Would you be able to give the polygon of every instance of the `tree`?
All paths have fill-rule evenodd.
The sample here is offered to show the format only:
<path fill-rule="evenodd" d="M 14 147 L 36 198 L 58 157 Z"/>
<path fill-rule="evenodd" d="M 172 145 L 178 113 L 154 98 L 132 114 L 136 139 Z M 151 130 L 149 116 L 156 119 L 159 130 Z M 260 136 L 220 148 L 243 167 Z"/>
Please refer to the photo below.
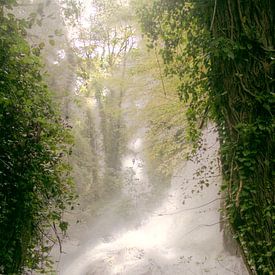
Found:
<path fill-rule="evenodd" d="M 221 158 L 223 167 L 224 187 L 228 195 L 226 208 L 228 217 L 235 231 L 235 236 L 242 246 L 251 269 L 261 274 L 271 274 L 274 270 L 274 222 L 275 214 L 274 201 L 274 109 L 274 35 L 274 2 L 268 0 L 262 1 L 180 1 L 156 0 L 142 8 L 139 12 L 144 32 L 149 38 L 149 46 L 153 47 L 156 43 L 162 45 L 161 52 L 167 67 L 167 73 L 176 75 L 182 80 L 178 90 L 181 98 L 185 101 L 189 108 L 188 113 L 190 128 L 189 132 L 194 141 L 198 140 L 198 129 L 202 127 L 207 118 L 212 118 L 216 123 L 219 130 L 221 149 Z"/>
<path fill-rule="evenodd" d="M 0 148 L 0 273 L 7 274 L 19 274 L 29 269 L 35 269 L 42 270 L 50 265 L 48 254 L 55 242 L 60 241 L 58 234 L 66 231 L 67 223 L 62 219 L 62 214 L 67 205 L 72 203 L 73 197 L 73 185 L 69 175 L 70 167 L 66 161 L 71 149 L 72 139 L 68 130 L 69 126 L 62 120 L 57 110 L 57 106 L 53 103 L 51 94 L 43 80 L 41 73 L 42 65 L 39 57 L 40 47 L 31 47 L 26 40 L 26 29 L 30 22 L 16 19 L 14 15 L 8 12 L 17 2 L 12 0 L 4 0 L 0 5 Z"/>

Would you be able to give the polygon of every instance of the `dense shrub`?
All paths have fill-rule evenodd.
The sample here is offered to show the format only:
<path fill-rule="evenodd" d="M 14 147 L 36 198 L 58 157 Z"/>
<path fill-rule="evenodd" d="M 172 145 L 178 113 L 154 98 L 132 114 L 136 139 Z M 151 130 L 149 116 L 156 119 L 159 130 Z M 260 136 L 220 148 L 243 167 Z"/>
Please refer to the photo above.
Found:
<path fill-rule="evenodd" d="M 63 122 L 51 98 L 51 94 L 43 81 L 41 73 L 41 64 L 39 56 L 40 48 L 31 48 L 26 39 L 26 29 L 28 22 L 16 19 L 13 15 L 8 13 L 15 1 L 4 0 L 0 2 L 0 273 L 9 274 L 18 274 L 29 268 L 34 269 L 44 268 L 49 262 L 46 257 L 55 240 L 59 240 L 58 233 L 66 230 L 67 224 L 62 218 L 62 213 L 66 206 L 72 202 L 73 197 L 71 180 L 69 176 L 68 156 L 72 142 L 67 125 Z"/>

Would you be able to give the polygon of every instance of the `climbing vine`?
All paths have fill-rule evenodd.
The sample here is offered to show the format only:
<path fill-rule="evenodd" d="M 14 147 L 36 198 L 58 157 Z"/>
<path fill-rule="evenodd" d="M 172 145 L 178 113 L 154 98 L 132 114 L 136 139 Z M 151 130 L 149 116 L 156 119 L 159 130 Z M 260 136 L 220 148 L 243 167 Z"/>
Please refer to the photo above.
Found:
<path fill-rule="evenodd" d="M 249 266 L 253 272 L 260 274 L 271 274 L 275 270 L 274 261 L 275 256 L 274 243 L 275 198 L 274 189 L 274 74 L 274 13 L 274 2 L 268 0 L 262 1 L 250 1 L 242 2 L 238 0 L 230 1 L 173 1 L 157 0 L 138 9 L 144 33 L 148 36 L 148 46 L 152 48 L 157 42 L 163 46 L 160 51 L 166 66 L 167 74 L 178 75 L 181 81 L 178 90 L 180 98 L 185 101 L 188 107 L 187 115 L 189 120 L 189 138 L 194 141 L 198 141 L 199 133 L 207 118 L 211 118 L 216 122 L 219 132 L 221 147 L 220 151 L 223 169 L 223 187 L 227 192 L 226 208 L 228 217 L 233 228 L 235 236 L 242 247 Z"/>

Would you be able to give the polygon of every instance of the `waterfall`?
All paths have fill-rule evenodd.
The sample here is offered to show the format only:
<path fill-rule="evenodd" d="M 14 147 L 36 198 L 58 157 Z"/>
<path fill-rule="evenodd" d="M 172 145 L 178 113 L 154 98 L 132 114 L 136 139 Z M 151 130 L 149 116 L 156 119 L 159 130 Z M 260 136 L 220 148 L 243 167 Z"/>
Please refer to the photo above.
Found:
<path fill-rule="evenodd" d="M 71 125 L 75 140 L 75 144 L 71 158 L 71 163 L 79 197 L 76 207 L 66 215 L 71 226 L 61 248 L 65 252 L 61 256 L 54 250 L 53 257 L 58 274 L 64 275 L 143 274 L 248 274 L 236 245 L 226 227 L 226 220 L 219 210 L 222 204 L 222 195 L 220 191 L 221 179 L 218 155 L 219 145 L 217 134 L 213 125 L 209 124 L 203 134 L 203 145 L 192 160 L 181 159 L 169 177 L 154 168 L 159 166 L 147 156 L 150 145 L 147 134 L 150 129 L 150 118 L 144 115 L 148 102 L 155 100 L 149 92 L 162 83 L 151 72 L 132 75 L 131 70 L 146 62 L 146 53 L 144 49 L 138 57 L 134 54 L 124 55 L 124 62 L 119 63 L 115 71 L 102 81 L 89 83 L 85 87 L 85 82 L 78 74 L 79 59 L 70 40 L 70 29 L 64 25 L 58 1 L 55 1 L 21 1 L 26 6 L 18 11 L 23 16 L 42 5 L 45 14 L 41 27 L 37 26 L 30 30 L 29 37 L 32 42 L 45 41 L 43 56 L 48 74 L 47 80 L 49 85 L 55 92 L 55 98 L 61 105 L 64 119 Z M 54 37 L 55 45 L 47 42 L 57 29 L 62 30 L 63 35 Z M 132 39 L 135 43 L 135 52 L 139 50 L 141 39 L 138 35 Z M 90 67 L 87 73 L 92 75 L 94 68 Z"/>

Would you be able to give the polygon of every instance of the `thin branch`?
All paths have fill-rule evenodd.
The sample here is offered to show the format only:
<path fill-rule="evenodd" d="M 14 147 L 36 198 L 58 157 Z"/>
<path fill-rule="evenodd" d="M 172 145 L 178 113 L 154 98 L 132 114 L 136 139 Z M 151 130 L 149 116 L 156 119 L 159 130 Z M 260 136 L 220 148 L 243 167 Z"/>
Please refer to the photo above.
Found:
<path fill-rule="evenodd" d="M 202 129 L 205 123 L 205 121 L 207 118 L 208 113 L 209 109 L 209 104 L 207 104 L 206 108 L 205 108 L 203 116 L 199 126 L 199 129 Z"/>
<path fill-rule="evenodd" d="M 240 21 L 243 29 L 246 34 L 245 30 L 244 23 L 244 21 L 243 20 L 241 8 L 240 1 L 241 0 L 237 0 L 238 8 L 238 12 Z"/>
<path fill-rule="evenodd" d="M 186 235 L 187 235 L 198 229 L 202 227 L 210 227 L 215 225 L 220 224 L 228 220 L 229 219 L 224 219 L 222 220 L 221 220 L 217 222 L 210 224 L 201 224 L 197 226 L 193 229 L 185 234 Z"/>
<path fill-rule="evenodd" d="M 228 7 L 230 18 L 231 25 L 230 28 L 230 35 L 232 41 L 233 39 L 233 32 L 234 22 L 231 8 L 230 1 L 231 0 L 227 0 Z"/>
<path fill-rule="evenodd" d="M 239 208 L 240 200 L 240 194 L 242 190 L 243 186 L 243 182 L 244 181 L 240 180 L 240 184 L 236 195 L 236 207 Z"/>
<path fill-rule="evenodd" d="M 6 162 L 0 158 L 0 160 L 3 164 L 4 163 L 5 166 L 9 168 L 11 168 L 11 166 Z"/>
<path fill-rule="evenodd" d="M 199 209 L 211 204 L 216 201 L 226 199 L 223 197 L 221 198 L 217 198 L 207 203 L 200 205 L 196 207 L 188 208 L 180 210 L 175 212 L 167 213 L 159 213 L 158 216 L 163 216 L 172 215 L 179 214 L 186 211 L 194 210 Z"/>
<path fill-rule="evenodd" d="M 154 50 L 157 63 L 160 75 L 162 86 L 165 97 L 167 96 L 165 95 L 167 95 L 165 86 L 163 77 L 161 69 L 161 67 L 158 57 L 157 52 L 155 47 L 154 46 Z"/>
<path fill-rule="evenodd" d="M 241 77 L 241 74 L 239 73 L 235 75 L 239 78 L 241 86 L 242 86 L 243 90 L 247 92 L 249 94 L 255 98 L 257 98 L 257 95 L 253 94 L 248 88 L 246 88 Z"/>
<path fill-rule="evenodd" d="M 219 259 L 220 258 L 217 258 L 217 262 L 219 263 L 221 267 L 230 272 L 238 275 L 240 273 L 235 272 L 234 270 L 230 269 L 223 265 Z"/>
<path fill-rule="evenodd" d="M 216 13 L 217 4 L 217 0 L 215 0 L 214 10 L 213 13 L 211 22 L 210 31 L 212 31 L 215 17 Z"/>
<path fill-rule="evenodd" d="M 205 179 L 219 177 L 222 175 L 220 174 L 216 174 L 218 175 L 204 176 L 206 177 L 195 178 L 189 179 L 191 178 L 187 179 L 183 179 L 188 182 L 189 181 L 193 181 Z M 174 175 L 176 176 L 171 176 L 174 178 L 182 178 L 185 176 Z"/>
<path fill-rule="evenodd" d="M 57 242 L 53 239 L 51 238 L 50 237 L 50 236 L 45 233 L 38 225 L 37 227 L 41 234 L 45 237 L 50 241 L 51 241 L 53 245 Z"/>
<path fill-rule="evenodd" d="M 55 224 L 53 221 L 53 226 L 52 227 L 54 232 L 59 244 L 59 252 L 62 253 L 63 253 L 62 247 L 62 243 L 57 231 L 57 229 Z"/>

